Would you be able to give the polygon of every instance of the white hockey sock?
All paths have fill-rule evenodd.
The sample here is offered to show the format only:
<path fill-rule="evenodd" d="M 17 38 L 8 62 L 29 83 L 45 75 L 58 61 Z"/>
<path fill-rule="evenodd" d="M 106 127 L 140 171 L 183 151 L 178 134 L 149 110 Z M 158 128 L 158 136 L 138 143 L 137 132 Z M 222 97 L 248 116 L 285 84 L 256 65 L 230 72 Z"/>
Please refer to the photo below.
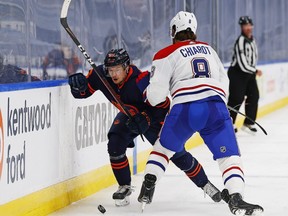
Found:
<path fill-rule="evenodd" d="M 152 174 L 156 176 L 157 178 L 157 183 L 161 178 L 163 176 L 167 166 L 168 166 L 169 160 L 175 152 L 172 151 L 167 149 L 161 145 L 159 139 L 158 139 L 153 147 L 153 149 L 149 156 L 148 160 L 146 165 L 145 174 Z"/>
<path fill-rule="evenodd" d="M 222 176 L 225 187 L 226 188 L 228 189 L 230 195 L 231 194 L 236 193 L 240 193 L 243 197 L 244 193 L 244 189 L 245 185 L 243 169 L 242 162 L 240 156 L 229 156 L 231 157 L 220 158 L 222 159 L 217 159 L 219 166 L 221 173 L 222 171 Z"/>

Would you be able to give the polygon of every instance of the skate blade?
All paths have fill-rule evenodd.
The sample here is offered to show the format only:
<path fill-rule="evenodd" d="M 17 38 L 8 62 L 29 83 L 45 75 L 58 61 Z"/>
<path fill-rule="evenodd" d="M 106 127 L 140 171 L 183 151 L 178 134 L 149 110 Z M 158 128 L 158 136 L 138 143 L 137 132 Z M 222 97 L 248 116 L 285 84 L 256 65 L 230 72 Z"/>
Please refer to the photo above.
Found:
<path fill-rule="evenodd" d="M 121 207 L 126 206 L 130 204 L 130 200 L 129 197 L 125 197 L 125 198 L 121 200 L 115 199 L 115 206 L 117 207 Z"/>
<path fill-rule="evenodd" d="M 147 203 L 148 205 L 150 203 L 147 197 L 143 197 L 141 201 L 142 205 L 141 206 L 141 212 L 143 213 Z"/>
<path fill-rule="evenodd" d="M 147 203 L 145 202 L 143 202 L 141 208 L 141 213 L 143 213 Z"/>

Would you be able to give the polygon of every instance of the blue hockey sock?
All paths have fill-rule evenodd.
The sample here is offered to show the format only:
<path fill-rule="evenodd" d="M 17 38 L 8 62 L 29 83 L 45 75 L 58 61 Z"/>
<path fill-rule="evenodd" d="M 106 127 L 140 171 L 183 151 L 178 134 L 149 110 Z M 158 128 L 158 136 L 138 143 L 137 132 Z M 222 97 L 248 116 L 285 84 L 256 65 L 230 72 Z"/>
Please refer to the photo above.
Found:
<path fill-rule="evenodd" d="M 171 160 L 176 166 L 186 173 L 186 174 L 197 186 L 201 188 L 205 186 L 208 182 L 208 178 L 203 168 L 196 158 L 193 157 L 190 153 L 186 152 L 186 153 L 179 157 L 172 157 Z"/>
<path fill-rule="evenodd" d="M 127 158 L 125 154 L 124 156 L 120 158 L 110 156 L 110 160 L 112 169 L 115 177 L 119 185 L 130 185 L 131 181 L 131 176 L 129 164 L 128 158 Z"/>

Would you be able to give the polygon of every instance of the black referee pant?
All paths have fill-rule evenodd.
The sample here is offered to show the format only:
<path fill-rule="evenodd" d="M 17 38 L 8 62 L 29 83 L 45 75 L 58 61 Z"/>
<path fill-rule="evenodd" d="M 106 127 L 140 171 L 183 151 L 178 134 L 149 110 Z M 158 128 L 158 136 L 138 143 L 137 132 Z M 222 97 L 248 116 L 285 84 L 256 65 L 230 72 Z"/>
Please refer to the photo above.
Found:
<path fill-rule="evenodd" d="M 228 105 L 236 109 L 237 110 L 239 110 L 244 100 L 245 100 L 245 111 L 246 115 L 255 121 L 256 119 L 258 107 L 259 93 L 259 92 L 256 80 L 256 74 L 252 74 L 246 73 L 242 71 L 236 67 L 230 67 L 228 70 L 228 76 L 230 81 L 229 86 L 229 92 Z M 232 119 L 234 125 L 237 115 L 237 113 L 230 111 L 230 115 Z M 250 125 L 255 124 L 246 118 L 245 119 L 244 124 L 248 124 Z M 245 98 L 246 95 L 246 100 Z"/>

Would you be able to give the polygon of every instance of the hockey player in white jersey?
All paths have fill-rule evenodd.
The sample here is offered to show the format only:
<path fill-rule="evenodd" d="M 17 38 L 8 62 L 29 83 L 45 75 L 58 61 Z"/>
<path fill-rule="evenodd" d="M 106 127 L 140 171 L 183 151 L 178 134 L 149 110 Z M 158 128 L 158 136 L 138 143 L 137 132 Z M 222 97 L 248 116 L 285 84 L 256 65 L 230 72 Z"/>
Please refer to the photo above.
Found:
<path fill-rule="evenodd" d="M 199 132 L 205 143 L 213 154 L 213 158 L 218 162 L 220 170 L 222 173 L 225 188 L 222 193 L 222 197 L 228 204 L 231 212 L 236 215 L 256 215 L 264 211 L 261 206 L 248 203 L 242 199 L 244 192 L 244 177 L 240 154 L 231 119 L 226 106 L 226 94 L 228 87 L 228 77 L 216 52 L 208 44 L 196 41 L 197 20 L 194 14 L 181 11 L 171 20 L 170 27 L 173 44 L 161 50 L 155 54 L 152 65 L 150 83 L 146 90 L 145 96 L 150 104 L 154 106 L 164 101 L 169 93 L 172 95 L 172 107 L 170 112 L 166 118 L 159 138 L 153 148 L 153 152 L 157 152 L 157 154 L 150 154 L 149 159 L 146 166 L 145 175 L 138 201 L 145 204 L 151 203 L 156 183 L 160 180 L 164 173 L 169 161 L 168 159 L 176 152 L 181 151 L 184 147 L 185 143 L 196 131 Z"/>

